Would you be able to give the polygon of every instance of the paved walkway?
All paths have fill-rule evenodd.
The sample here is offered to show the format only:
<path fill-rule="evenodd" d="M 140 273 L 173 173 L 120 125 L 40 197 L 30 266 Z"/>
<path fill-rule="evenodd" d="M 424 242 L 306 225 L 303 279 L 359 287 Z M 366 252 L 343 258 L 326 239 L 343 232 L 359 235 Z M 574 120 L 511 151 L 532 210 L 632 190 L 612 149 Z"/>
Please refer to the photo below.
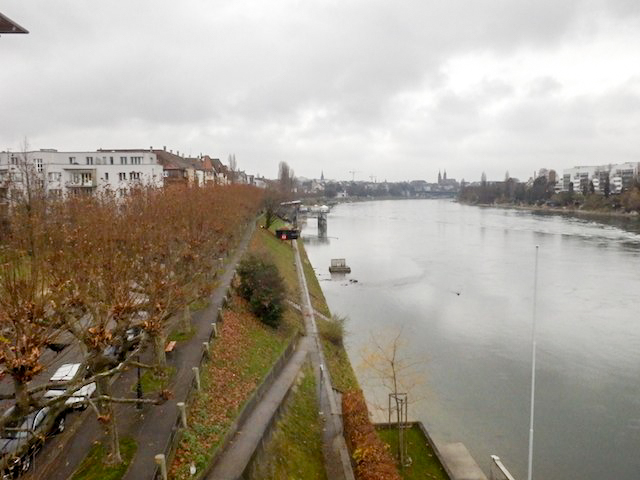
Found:
<path fill-rule="evenodd" d="M 310 298 L 298 247 L 297 242 L 293 242 L 295 253 L 296 268 L 301 292 L 301 306 L 305 323 L 306 332 L 312 339 L 309 355 L 313 366 L 316 379 L 316 383 L 319 387 L 318 395 L 321 413 L 324 417 L 323 448 L 327 478 L 334 480 L 355 480 L 344 438 L 342 434 L 342 420 L 339 407 L 335 395 L 319 338 L 313 309 Z"/>
<path fill-rule="evenodd" d="M 294 242 L 296 267 L 300 287 L 303 307 L 293 302 L 289 302 L 303 313 L 306 334 L 299 343 L 297 349 L 281 373 L 256 406 L 233 439 L 229 447 L 223 452 L 205 480 L 238 480 L 246 468 L 284 398 L 299 372 L 306 358 L 310 358 L 315 373 L 320 412 L 324 419 L 323 442 L 323 451 L 327 476 L 332 480 L 350 480 L 354 479 L 342 432 L 342 423 L 325 364 L 317 333 L 314 316 L 296 242 Z"/>
<path fill-rule="evenodd" d="M 155 469 L 154 456 L 159 453 L 163 453 L 174 428 L 177 416 L 176 402 L 184 401 L 193 378 L 192 367 L 199 365 L 202 349 L 202 342 L 208 341 L 211 330 L 211 323 L 216 320 L 218 309 L 221 305 L 234 274 L 237 263 L 245 251 L 254 230 L 255 225 L 252 221 L 231 258 L 227 260 L 224 273 L 218 278 L 219 284 L 210 298 L 210 305 L 205 309 L 192 314 L 192 324 L 196 332 L 189 340 L 179 343 L 173 353 L 167 357 L 168 364 L 176 369 L 173 382 L 169 387 L 174 397 L 162 405 L 154 406 L 145 406 L 141 411 L 130 405 L 116 405 L 115 410 L 120 436 L 133 436 L 139 445 L 136 455 L 124 479 L 139 480 L 151 479 Z M 100 440 L 103 435 L 103 429 L 98 423 L 94 413 L 88 410 L 74 419 L 79 414 L 73 414 L 63 435 L 45 445 L 45 449 L 36 459 L 35 467 L 27 478 L 47 480 L 67 480 L 88 453 L 93 443 Z M 136 369 L 132 369 L 120 376 L 112 387 L 115 396 L 132 397 L 131 387 L 136 383 Z M 142 357 L 142 361 L 152 362 L 152 353 L 150 347 Z"/>
<path fill-rule="evenodd" d="M 174 397 L 162 405 L 149 408 L 135 436 L 138 440 L 138 449 L 133 462 L 123 480 L 132 480 L 153 479 L 154 459 L 156 454 L 165 452 L 165 448 L 174 430 L 177 417 L 177 402 L 186 400 L 186 396 L 193 381 L 192 367 L 199 365 L 202 354 L 202 343 L 209 340 L 212 328 L 211 323 L 216 321 L 218 310 L 221 307 L 234 274 L 236 266 L 246 249 L 256 224 L 252 223 L 228 264 L 224 273 L 219 280 L 219 285 L 211 297 L 210 305 L 205 309 L 193 315 L 192 324 L 196 331 L 192 338 L 185 342 L 181 342 L 172 354 L 171 365 L 176 367 L 175 382 L 171 387 Z"/>
<path fill-rule="evenodd" d="M 260 443 L 266 430 L 269 426 L 273 417 L 277 412 L 287 393 L 292 386 L 298 374 L 306 359 L 311 339 L 305 336 L 300 341 L 296 350 L 280 374 L 246 420 L 216 464 L 206 478 L 208 480 L 235 480 L 240 478 Z"/>
<path fill-rule="evenodd" d="M 468 451 L 464 444 L 457 442 L 455 443 L 449 443 L 439 447 L 438 449 L 442 458 L 445 468 L 450 476 L 451 480 L 487 480 L 486 476 L 479 467 Z"/>

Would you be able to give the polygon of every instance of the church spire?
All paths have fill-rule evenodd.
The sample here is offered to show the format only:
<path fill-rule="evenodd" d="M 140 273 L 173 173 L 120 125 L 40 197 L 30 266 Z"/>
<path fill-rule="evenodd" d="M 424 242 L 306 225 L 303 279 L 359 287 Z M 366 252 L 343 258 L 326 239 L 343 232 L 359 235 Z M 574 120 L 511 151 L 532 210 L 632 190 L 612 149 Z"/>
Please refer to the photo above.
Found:
<path fill-rule="evenodd" d="M 323 170 L 321 170 L 321 179 L 319 180 L 324 181 L 324 177 Z"/>
<path fill-rule="evenodd" d="M 442 182 L 442 177 L 441 172 L 439 169 L 438 176 L 438 184 L 441 184 Z"/>

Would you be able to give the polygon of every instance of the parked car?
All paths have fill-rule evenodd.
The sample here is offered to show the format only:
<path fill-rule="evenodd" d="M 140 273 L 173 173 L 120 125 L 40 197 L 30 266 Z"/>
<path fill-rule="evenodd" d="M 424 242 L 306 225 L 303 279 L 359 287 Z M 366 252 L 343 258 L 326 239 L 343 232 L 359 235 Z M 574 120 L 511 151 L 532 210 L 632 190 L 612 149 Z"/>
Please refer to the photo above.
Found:
<path fill-rule="evenodd" d="M 111 358 L 116 363 L 125 360 L 127 354 L 136 348 L 145 337 L 145 332 L 141 327 L 132 327 L 126 330 L 121 343 L 109 346 L 103 351 L 104 355 Z"/>
<path fill-rule="evenodd" d="M 95 391 L 96 387 L 95 383 L 90 383 L 74 391 L 72 396 L 67 399 L 64 404 L 66 408 L 79 409 L 83 409 L 87 407 L 87 403 L 86 399 L 90 397 Z M 78 374 L 81 364 L 75 363 L 73 364 L 65 364 L 59 367 L 50 380 L 50 382 L 68 382 L 73 380 Z M 58 387 L 54 387 L 46 391 L 44 397 L 49 399 L 64 395 L 68 387 L 62 384 Z"/>
<path fill-rule="evenodd" d="M 24 417 L 10 422 L 0 431 L 0 457 L 9 461 L 2 472 L 2 480 L 16 478 L 30 469 L 34 455 L 41 449 L 47 437 L 64 431 L 65 425 L 65 413 L 59 409 L 47 407 L 34 411 Z M 5 412 L 4 417 L 12 415 L 16 407 L 11 407 Z M 53 422 L 48 421 L 51 415 L 57 415 Z"/>

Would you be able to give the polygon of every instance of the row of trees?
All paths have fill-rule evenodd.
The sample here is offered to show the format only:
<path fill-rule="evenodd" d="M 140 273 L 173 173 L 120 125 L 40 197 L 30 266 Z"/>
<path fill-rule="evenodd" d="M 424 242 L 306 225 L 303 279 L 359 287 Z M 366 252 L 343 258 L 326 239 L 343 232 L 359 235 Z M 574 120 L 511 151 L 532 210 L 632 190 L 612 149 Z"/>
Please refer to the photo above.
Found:
<path fill-rule="evenodd" d="M 608 183 L 605 183 L 603 194 L 596 193 L 593 183 L 585 183 L 578 189 L 571 188 L 566 192 L 555 193 L 556 182 L 550 181 L 545 177 L 537 177 L 531 185 L 518 182 L 514 179 L 507 176 L 504 182 L 487 182 L 485 177 L 479 185 L 466 185 L 461 188 L 458 198 L 461 202 L 473 204 L 524 204 L 531 205 L 547 203 L 552 206 L 582 206 L 586 209 L 597 210 L 609 210 L 640 211 L 640 179 L 636 179 L 633 185 L 618 195 L 611 195 Z"/>
<path fill-rule="evenodd" d="M 1 397 L 15 401 L 13 413 L 0 418 L 1 427 L 41 407 L 61 408 L 61 404 L 79 387 L 95 382 L 98 394 L 90 403 L 109 434 L 112 462 L 121 462 L 117 432 L 113 416 L 113 403 L 159 402 L 163 399 L 116 398 L 111 394 L 109 381 L 113 375 L 134 366 L 160 369 L 166 364 L 165 347 L 169 319 L 178 314 L 188 315 L 189 303 L 212 291 L 219 257 L 233 245 L 246 224 L 256 215 L 263 194 L 259 189 L 240 185 L 225 187 L 152 189 L 142 188 L 121 199 L 107 192 L 94 196 L 79 196 L 52 200 L 36 189 L 31 189 L 5 213 L 4 226 L 0 239 L 0 370 L 12 379 L 13 389 Z M 83 374 L 66 384 L 67 394 L 48 400 L 42 394 L 53 385 L 33 382 L 54 357 L 49 347 L 60 347 L 72 343 L 80 347 Z M 110 353 L 125 347 L 128 329 L 139 327 L 146 332 L 154 351 L 153 362 L 141 365 L 132 354 L 123 359 Z"/>

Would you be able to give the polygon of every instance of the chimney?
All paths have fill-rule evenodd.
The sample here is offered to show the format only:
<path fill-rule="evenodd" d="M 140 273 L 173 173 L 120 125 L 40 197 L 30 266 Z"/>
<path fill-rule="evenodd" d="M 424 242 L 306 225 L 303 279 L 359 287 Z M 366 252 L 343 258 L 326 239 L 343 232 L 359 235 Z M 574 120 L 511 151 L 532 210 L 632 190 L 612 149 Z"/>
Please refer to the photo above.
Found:
<path fill-rule="evenodd" d="M 153 146 L 150 146 L 149 149 L 151 153 L 153 150 Z"/>
<path fill-rule="evenodd" d="M 163 149 L 166 153 L 166 146 L 163 146 Z"/>

